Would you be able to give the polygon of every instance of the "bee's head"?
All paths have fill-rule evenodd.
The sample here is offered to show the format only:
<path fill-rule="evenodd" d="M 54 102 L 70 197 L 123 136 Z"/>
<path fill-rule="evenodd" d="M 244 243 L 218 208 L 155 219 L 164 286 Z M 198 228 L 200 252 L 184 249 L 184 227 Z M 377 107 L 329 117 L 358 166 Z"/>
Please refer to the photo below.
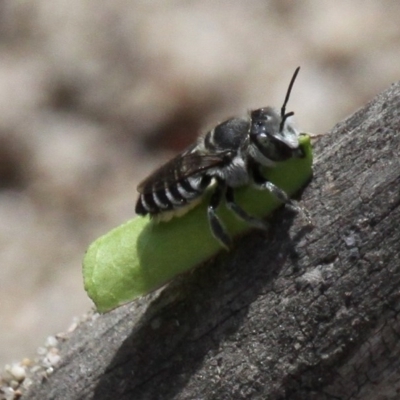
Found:
<path fill-rule="evenodd" d="M 293 76 L 288 89 L 285 100 L 280 112 L 270 107 L 262 108 L 252 111 L 250 115 L 251 119 L 250 132 L 250 141 L 264 157 L 272 161 L 283 161 L 292 158 L 300 158 L 305 156 L 299 145 L 299 134 L 288 118 L 295 114 L 293 112 L 285 113 L 286 105 L 288 101 L 292 87 L 297 75 L 299 68 L 297 68 Z"/>

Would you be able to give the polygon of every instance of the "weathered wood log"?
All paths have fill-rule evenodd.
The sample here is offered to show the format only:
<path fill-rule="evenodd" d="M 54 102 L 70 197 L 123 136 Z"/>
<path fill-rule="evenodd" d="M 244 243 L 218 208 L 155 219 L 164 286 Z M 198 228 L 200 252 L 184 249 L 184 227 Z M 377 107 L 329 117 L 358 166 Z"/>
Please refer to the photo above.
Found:
<path fill-rule="evenodd" d="M 61 361 L 54 373 L 44 380 L 37 379 L 23 398 L 36 399 L 268 399 L 394 399 L 400 398 L 400 218 L 400 81 L 349 118 L 339 124 L 315 144 L 314 178 L 302 194 L 301 203 L 309 210 L 314 226 L 310 229 L 301 217 L 283 209 L 275 213 L 270 233 L 255 232 L 238 240 L 235 249 L 228 254 L 223 254 L 173 282 L 161 292 L 82 323 L 61 348 Z"/>

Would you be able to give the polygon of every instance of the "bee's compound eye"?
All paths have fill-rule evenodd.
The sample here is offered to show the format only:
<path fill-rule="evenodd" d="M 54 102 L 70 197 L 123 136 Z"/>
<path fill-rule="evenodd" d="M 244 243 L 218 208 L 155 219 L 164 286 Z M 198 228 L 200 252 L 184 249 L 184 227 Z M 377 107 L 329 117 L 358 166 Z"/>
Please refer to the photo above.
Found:
<path fill-rule="evenodd" d="M 272 117 L 269 113 L 265 113 L 263 116 L 263 117 L 265 121 L 269 121 Z"/>

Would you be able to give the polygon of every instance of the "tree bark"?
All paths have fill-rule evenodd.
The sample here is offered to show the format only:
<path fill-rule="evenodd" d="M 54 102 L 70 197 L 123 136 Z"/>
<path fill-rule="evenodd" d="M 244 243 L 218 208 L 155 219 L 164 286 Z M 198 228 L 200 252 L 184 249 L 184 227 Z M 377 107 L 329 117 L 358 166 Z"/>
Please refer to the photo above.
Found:
<path fill-rule="evenodd" d="M 237 240 L 234 251 L 220 255 L 192 272 L 178 278 L 161 291 L 104 315 L 95 315 L 82 323 L 61 347 L 61 361 L 54 373 L 44 380 L 35 375 L 33 384 L 23 398 L 36 399 L 262 399 L 400 399 L 400 198 L 400 81 L 333 129 L 314 145 L 314 177 L 302 194 L 300 202 L 310 213 L 313 223 L 312 228 L 298 215 L 284 209 L 277 211 L 272 219 L 272 227 L 269 233 L 255 232 Z"/>

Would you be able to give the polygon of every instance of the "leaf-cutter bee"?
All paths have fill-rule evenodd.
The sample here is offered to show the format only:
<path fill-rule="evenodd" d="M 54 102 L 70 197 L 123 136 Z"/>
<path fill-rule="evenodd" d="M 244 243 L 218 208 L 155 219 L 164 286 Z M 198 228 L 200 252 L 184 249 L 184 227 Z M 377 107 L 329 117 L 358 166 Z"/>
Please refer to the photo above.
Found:
<path fill-rule="evenodd" d="M 294 83 L 300 68 L 299 66 L 295 71 L 289 85 L 283 105 L 280 110 L 269 107 L 252 110 L 247 118 L 231 118 L 219 124 L 213 129 L 199 138 L 197 142 L 155 171 L 138 186 L 139 197 L 136 206 L 136 213 L 140 215 L 149 215 L 163 221 L 167 221 L 173 217 L 182 215 L 199 203 L 208 187 L 212 192 L 207 211 L 211 232 L 218 241 L 228 249 L 231 245 L 231 239 L 216 213 L 218 207 L 224 198 L 228 207 L 237 217 L 258 228 L 267 229 L 266 222 L 250 215 L 235 201 L 234 188 L 251 184 L 261 189 L 269 190 L 277 199 L 298 211 L 303 211 L 284 191 L 266 179 L 261 172 L 262 167 L 272 168 L 279 162 L 292 158 L 301 158 L 305 156 L 299 144 L 299 133 L 288 119 L 295 112 L 286 112 L 286 107 Z"/>

